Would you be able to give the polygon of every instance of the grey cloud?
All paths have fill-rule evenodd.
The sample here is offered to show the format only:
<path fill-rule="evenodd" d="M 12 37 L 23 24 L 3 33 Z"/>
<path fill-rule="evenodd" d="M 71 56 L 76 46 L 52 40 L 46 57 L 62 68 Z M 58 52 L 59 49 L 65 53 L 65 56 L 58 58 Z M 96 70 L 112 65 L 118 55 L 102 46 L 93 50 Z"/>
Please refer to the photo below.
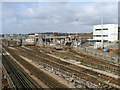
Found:
<path fill-rule="evenodd" d="M 2 23 L 7 23 L 11 24 L 11 26 L 7 26 L 3 28 L 3 32 L 9 32 L 9 31 L 18 33 L 37 32 L 52 31 L 69 32 L 92 32 L 92 26 L 96 24 L 100 24 L 101 20 L 101 8 L 100 3 L 88 4 L 89 5 L 75 6 L 71 5 L 73 4 L 65 3 L 56 3 L 58 4 L 53 3 L 47 4 L 48 5 L 40 6 L 40 4 L 33 7 L 30 7 L 26 8 L 25 4 L 18 4 L 19 8 L 22 6 L 22 10 L 21 8 L 19 12 L 17 12 L 12 8 L 8 9 L 7 13 L 5 10 L 3 11 L 4 15 L 4 17 L 2 17 L 7 19 Z M 117 8 L 116 4 L 110 4 L 112 3 L 104 5 L 104 15 L 105 23 L 117 23 Z M 23 19 L 27 19 L 27 21 L 23 23 L 20 22 L 21 20 L 25 20 Z M 13 7 L 18 7 L 16 6 L 15 6 Z M 6 21 L 7 20 L 9 21 Z"/>
<path fill-rule="evenodd" d="M 13 18 L 6 19 L 4 22 L 7 24 L 14 24 L 18 23 L 18 19 L 15 17 L 11 17 Z"/>

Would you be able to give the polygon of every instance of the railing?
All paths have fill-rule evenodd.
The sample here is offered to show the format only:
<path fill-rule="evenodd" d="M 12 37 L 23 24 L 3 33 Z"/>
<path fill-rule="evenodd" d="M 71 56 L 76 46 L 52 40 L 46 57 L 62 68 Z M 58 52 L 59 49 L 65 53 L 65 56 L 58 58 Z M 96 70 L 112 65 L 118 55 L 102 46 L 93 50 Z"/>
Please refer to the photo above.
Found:
<path fill-rule="evenodd" d="M 3 64 L 1 62 L 2 66 L 2 70 L 4 75 L 6 76 L 8 83 L 9 84 L 11 89 L 13 90 L 17 90 L 16 87 L 13 82 L 6 70 Z"/>

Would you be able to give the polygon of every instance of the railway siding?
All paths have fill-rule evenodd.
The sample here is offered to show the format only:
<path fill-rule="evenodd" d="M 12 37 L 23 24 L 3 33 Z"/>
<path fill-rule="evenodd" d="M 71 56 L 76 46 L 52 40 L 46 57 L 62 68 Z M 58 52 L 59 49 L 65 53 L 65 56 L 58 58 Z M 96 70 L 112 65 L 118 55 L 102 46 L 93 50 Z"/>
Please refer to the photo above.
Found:
<path fill-rule="evenodd" d="M 4 56 L 3 55 L 4 61 L 5 62 L 6 62 L 9 67 L 14 74 L 17 78 L 16 81 L 18 79 L 23 87 L 16 87 L 19 88 L 30 88 L 28 89 L 32 88 L 36 89 L 36 90 L 40 88 L 42 88 L 34 81 L 32 81 L 34 80 L 30 78 L 32 77 L 27 76 L 29 75 L 25 73 L 19 66 L 15 64 L 16 63 L 12 61 L 12 59 L 7 56 L 8 57 Z M 16 82 L 15 79 L 14 82 Z M 18 86 L 20 85 L 18 84 L 17 84 Z"/>
<path fill-rule="evenodd" d="M 75 88 L 74 85 L 70 84 L 71 85 L 67 84 L 68 83 L 64 80 L 59 78 L 61 77 L 59 77 L 54 74 L 52 74 L 40 68 L 42 67 L 39 65 L 39 63 L 34 62 L 34 61 L 20 55 L 20 57 L 27 61 L 28 62 L 32 64 L 43 71 L 43 72 L 47 73 L 52 77 L 56 79 L 57 80 L 59 80 L 59 82 L 66 85 L 66 83 L 68 87 L 69 85 L 69 88 Z M 55 77 L 53 77 L 53 76 L 54 76 Z"/>
<path fill-rule="evenodd" d="M 6 47 L 7 51 L 9 51 L 12 56 L 14 56 L 15 59 L 19 62 L 25 67 L 29 70 L 36 76 L 50 87 L 53 88 L 67 88 L 67 87 L 59 83 L 55 80 L 54 81 L 51 77 L 37 69 L 36 67 L 27 62 L 16 54 L 12 51 L 7 48 Z"/>
<path fill-rule="evenodd" d="M 50 52 L 51 50 L 50 51 L 51 47 L 50 49 L 46 48 L 48 49 L 43 48 L 45 49 L 41 48 L 43 50 L 48 52 L 45 53 L 55 54 L 56 55 L 62 58 L 66 59 L 70 60 L 68 59 L 73 59 L 73 60 L 81 62 L 81 64 L 86 65 L 84 66 L 90 67 L 104 71 L 110 72 L 116 74 L 116 75 L 120 75 L 120 67 L 118 66 L 111 65 L 107 63 L 103 62 L 100 61 L 92 58 L 86 57 L 88 58 L 84 58 L 87 56 L 83 55 L 82 54 L 82 59 L 80 56 L 79 58 L 74 55 L 81 55 L 75 51 L 70 49 L 68 53 L 68 50 L 67 53 L 64 53 L 58 52 L 54 50 L 52 53 Z"/>
<path fill-rule="evenodd" d="M 68 63 L 71 63 L 76 65 L 77 66 L 78 66 L 91 70 L 105 75 L 118 79 L 120 78 L 120 76 L 112 74 L 113 73 L 110 73 L 100 70 L 89 67 L 83 66 L 85 65 L 79 65 L 81 64 L 74 61 L 75 60 L 70 60 L 68 61 L 59 57 L 54 56 L 56 55 L 46 54 L 51 56 L 57 58 Z"/>
<path fill-rule="evenodd" d="M 55 65 L 56 65 L 56 64 L 55 63 Z"/>
<path fill-rule="evenodd" d="M 12 56 L 9 54 L 11 59 L 15 61 L 26 73 L 30 76 L 31 76 L 31 78 L 35 81 L 43 88 L 50 88 L 46 85 L 34 75 L 32 75 L 30 71 L 27 69 L 20 63 Z M 7 50 L 6 52 L 8 53 Z M 4 48 L 4 50 L 5 50 L 5 49 Z M 16 48 L 16 50 L 17 50 L 17 49 Z"/>
<path fill-rule="evenodd" d="M 25 51 L 27 53 L 29 52 L 30 56 L 32 55 L 33 57 L 38 58 L 40 59 L 42 57 L 41 55 L 43 55 L 44 56 L 41 52 L 41 55 L 40 54 L 38 55 L 38 53 L 37 53 L 39 51 L 39 53 L 40 53 L 40 51 L 39 50 L 37 51 L 36 49 L 34 50 L 33 48 L 32 53 L 31 50 L 23 49 L 23 48 L 20 48 L 20 51 L 22 51 L 22 52 Z M 47 58 L 53 59 L 51 58 L 51 56 L 47 55 L 46 60 Z M 49 61 L 48 59 L 46 63 Z M 43 57 L 43 60 L 45 61 Z M 67 63 L 64 63 L 67 64 Z M 50 64 L 53 65 L 53 64 Z M 69 63 L 68 64 L 69 65 Z M 44 53 L 45 54 L 45 53 Z M 45 56 L 46 56 L 46 55 Z M 49 57 L 48 56 L 49 56 Z M 55 59 L 55 58 L 54 58 Z"/>
<path fill-rule="evenodd" d="M 91 84 L 87 81 L 84 82 L 87 86 L 91 87 L 95 87 L 94 88 L 98 87 L 98 86 L 94 84 L 94 86 L 92 82 L 92 86 L 90 86 Z M 30 62 L 32 62 L 32 60 L 29 60 L 29 59 L 22 56 L 19 56 L 26 60 L 30 63 L 34 65 L 36 66 L 38 65 L 36 65 Z M 52 71 L 55 70 L 51 67 L 53 66 L 48 65 L 49 68 L 50 66 Z M 46 66 L 46 62 L 45 64 L 44 62 L 45 65 L 43 66 Z M 46 68 L 47 68 L 48 67 L 46 67 Z M 60 70 L 59 69 L 59 71 L 60 71 Z M 89 85 L 87 85 L 87 84 L 88 84 Z"/>
<path fill-rule="evenodd" d="M 119 75 L 115 75 L 112 73 L 111 73 L 101 70 L 95 68 L 87 67 L 89 66 L 80 65 L 80 63 L 75 62 L 77 61 L 71 60 L 67 60 L 69 61 L 65 60 L 66 58 L 65 59 L 58 57 L 54 56 L 56 55 L 56 53 L 55 51 L 55 55 L 49 54 L 47 55 L 50 55 L 62 60 L 68 63 L 70 62 L 78 66 L 83 67 L 87 69 L 91 69 L 90 70 L 103 74 L 102 73 L 105 75 L 107 75 L 114 78 L 119 79 L 120 78 Z M 58 52 L 57 54 L 59 54 Z"/>
<path fill-rule="evenodd" d="M 94 60 L 94 63 L 95 62 L 100 64 L 104 66 L 102 67 L 108 66 L 108 68 L 114 69 L 118 69 L 120 73 L 120 68 L 119 70 L 120 66 L 117 66 L 105 61 L 99 60 L 96 59 L 96 58 L 85 55 L 80 52 L 77 51 L 79 50 L 69 49 L 69 50 L 71 53 L 79 55 L 85 58 L 86 56 L 86 61 L 88 59 L 92 61 Z M 93 60 L 92 60 L 92 59 L 93 59 Z"/>

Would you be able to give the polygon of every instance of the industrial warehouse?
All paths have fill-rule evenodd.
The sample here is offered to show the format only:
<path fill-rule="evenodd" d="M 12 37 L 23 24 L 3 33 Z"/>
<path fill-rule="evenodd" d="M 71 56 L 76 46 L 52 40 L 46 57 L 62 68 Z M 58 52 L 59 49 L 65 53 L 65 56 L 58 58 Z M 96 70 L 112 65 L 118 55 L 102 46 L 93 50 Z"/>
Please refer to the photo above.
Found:
<path fill-rule="evenodd" d="M 4 79 L 2 79 L 9 83 L 8 84 L 4 84 L 5 87 L 17 89 L 15 88 L 24 88 L 22 87 L 31 88 L 82 88 L 86 89 L 91 88 L 120 88 L 120 76 L 119 78 L 120 72 L 120 63 L 119 59 L 120 51 L 118 47 L 119 43 L 118 34 L 118 26 L 113 24 L 105 24 L 103 30 L 103 48 L 101 48 L 101 42 L 102 38 L 101 29 L 100 25 L 95 25 L 93 28 L 93 33 L 56 33 L 58 32 L 51 33 L 53 32 L 40 33 L 18 34 L 3 34 L 2 37 L 2 48 L 3 56 L 2 54 L 3 62 L 3 73 Z M 108 33 L 108 30 L 112 31 Z"/>

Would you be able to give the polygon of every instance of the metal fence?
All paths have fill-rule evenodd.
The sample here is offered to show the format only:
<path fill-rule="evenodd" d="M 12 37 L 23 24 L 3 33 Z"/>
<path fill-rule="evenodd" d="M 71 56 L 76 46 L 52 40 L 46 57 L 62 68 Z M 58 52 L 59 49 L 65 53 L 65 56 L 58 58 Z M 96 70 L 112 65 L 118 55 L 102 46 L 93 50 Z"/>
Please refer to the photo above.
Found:
<path fill-rule="evenodd" d="M 120 64 L 120 56 L 117 55 L 117 54 L 106 52 L 101 51 L 96 49 L 90 48 L 83 48 L 79 47 L 79 48 L 75 50 L 77 51 L 90 56 L 93 56 L 101 60 L 103 60 L 109 62 L 113 64 L 117 64 L 116 65 Z"/>

